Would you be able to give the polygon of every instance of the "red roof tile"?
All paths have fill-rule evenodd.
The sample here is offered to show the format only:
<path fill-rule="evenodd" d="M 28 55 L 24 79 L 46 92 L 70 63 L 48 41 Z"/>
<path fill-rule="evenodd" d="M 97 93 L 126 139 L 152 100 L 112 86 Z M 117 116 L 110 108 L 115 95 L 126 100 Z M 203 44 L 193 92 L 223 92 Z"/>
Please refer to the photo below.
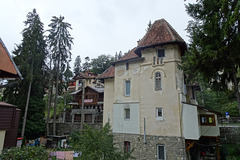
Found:
<path fill-rule="evenodd" d="M 136 54 L 135 53 L 136 47 L 131 50 L 120 59 L 120 61 L 123 60 L 132 59 L 133 58 L 140 57 Z"/>
<path fill-rule="evenodd" d="M 151 46 L 164 44 L 169 43 L 182 43 L 186 46 L 185 42 L 180 36 L 173 28 L 165 19 L 161 19 L 155 21 L 152 26 L 142 39 L 139 41 L 138 46 L 136 52 L 139 52 L 139 49 L 147 47 L 151 47 Z"/>
<path fill-rule="evenodd" d="M 79 79 L 94 79 L 96 76 L 97 75 L 92 72 L 88 71 L 86 72 L 79 72 L 72 78 L 76 80 Z"/>
<path fill-rule="evenodd" d="M 112 64 L 108 69 L 105 70 L 102 74 L 97 77 L 99 79 L 107 78 L 111 78 L 115 76 L 115 68 Z"/>

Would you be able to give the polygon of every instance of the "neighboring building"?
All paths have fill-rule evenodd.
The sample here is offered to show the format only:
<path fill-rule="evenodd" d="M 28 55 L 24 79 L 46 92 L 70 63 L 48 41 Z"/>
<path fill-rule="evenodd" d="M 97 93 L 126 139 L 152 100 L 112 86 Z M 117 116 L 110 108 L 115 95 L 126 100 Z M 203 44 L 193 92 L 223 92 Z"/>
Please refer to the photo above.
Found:
<path fill-rule="evenodd" d="M 17 143 L 17 139 L 19 123 L 20 119 L 20 111 L 22 111 L 15 106 L 4 102 L 0 102 L 0 154 L 3 148 L 8 148 L 15 147 Z"/>
<path fill-rule="evenodd" d="M 0 155 L 3 148 L 8 148 L 16 146 L 17 142 L 17 138 L 19 122 L 20 118 L 20 109 L 19 109 L 15 106 L 4 102 L 0 102 Z M 11 57 L 6 47 L 0 37 L 0 80 L 11 80 L 22 79 L 21 75 L 19 71 Z M 0 89 L 5 87 L 4 85 L 0 84 Z M 10 85 L 16 83 L 16 81 L 15 81 L 11 83 L 7 85 Z"/>
<path fill-rule="evenodd" d="M 203 146 L 211 146 L 211 152 L 219 136 L 219 130 L 217 122 L 217 114 L 197 105 L 192 91 L 193 87 L 184 85 L 183 72 L 178 68 L 181 61 L 181 57 L 184 53 L 186 49 L 186 44 L 184 41 L 166 20 L 162 19 L 154 22 L 152 26 L 143 38 L 139 42 L 137 47 L 132 50 L 120 60 L 117 61 L 97 78 L 104 80 L 104 109 L 103 124 L 109 122 L 111 126 L 117 143 L 119 148 L 126 152 L 134 149 L 132 155 L 138 159 L 147 159 L 168 160 L 200 158 L 200 152 L 206 149 L 205 154 L 210 154 L 209 147 Z"/>
<path fill-rule="evenodd" d="M 81 89 L 81 80 L 85 80 L 85 86 L 89 86 L 94 87 L 96 84 L 96 74 L 92 73 L 94 72 L 87 71 L 85 72 L 78 72 L 72 79 L 69 84 L 68 90 L 72 91 L 76 91 Z"/>
<path fill-rule="evenodd" d="M 86 123 L 90 123 L 94 124 L 95 122 L 98 123 L 102 123 L 103 115 L 103 106 L 104 88 L 102 87 L 93 87 L 87 86 L 86 88 L 85 86 L 84 105 L 84 122 Z M 82 90 L 79 90 L 71 93 L 73 96 L 73 102 L 69 104 L 73 105 L 73 108 L 71 114 L 72 123 L 75 122 L 79 122 L 81 121 L 81 117 L 82 97 Z"/>

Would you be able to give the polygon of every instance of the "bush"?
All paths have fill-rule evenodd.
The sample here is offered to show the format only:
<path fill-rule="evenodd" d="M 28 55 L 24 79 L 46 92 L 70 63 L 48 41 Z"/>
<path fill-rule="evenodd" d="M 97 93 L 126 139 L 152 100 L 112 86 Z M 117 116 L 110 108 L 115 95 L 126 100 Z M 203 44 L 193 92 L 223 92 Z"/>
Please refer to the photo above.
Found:
<path fill-rule="evenodd" d="M 21 148 L 15 147 L 8 149 L 3 150 L 1 156 L 0 154 L 0 159 L 5 160 L 47 160 L 48 158 L 48 153 L 44 147 L 42 146 L 27 146 L 29 147 L 24 146 Z"/>

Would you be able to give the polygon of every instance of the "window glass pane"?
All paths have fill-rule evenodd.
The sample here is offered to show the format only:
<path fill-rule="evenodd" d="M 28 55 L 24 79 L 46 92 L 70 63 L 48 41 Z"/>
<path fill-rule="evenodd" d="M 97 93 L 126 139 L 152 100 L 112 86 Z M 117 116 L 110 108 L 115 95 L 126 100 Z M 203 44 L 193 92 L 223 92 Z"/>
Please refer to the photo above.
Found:
<path fill-rule="evenodd" d="M 158 152 L 157 150 L 158 158 L 157 156 L 158 160 L 164 160 L 165 159 L 164 150 L 164 146 L 160 145 L 157 146 Z"/>
<path fill-rule="evenodd" d="M 162 89 L 161 84 L 161 73 L 160 72 L 156 72 L 155 75 L 155 90 L 161 90 Z"/>
<path fill-rule="evenodd" d="M 157 112 L 158 117 L 162 117 L 162 108 L 159 108 L 157 109 L 158 113 Z"/>
<path fill-rule="evenodd" d="M 159 49 L 158 52 L 158 57 L 160 58 L 161 57 L 165 57 L 165 53 L 164 49 Z"/>
<path fill-rule="evenodd" d="M 125 109 L 125 119 L 130 119 L 130 109 Z"/>
<path fill-rule="evenodd" d="M 124 151 L 125 153 L 129 153 L 130 151 L 130 142 L 128 141 L 124 141 Z"/>
<path fill-rule="evenodd" d="M 213 123 L 213 117 L 209 117 L 209 123 Z"/>
<path fill-rule="evenodd" d="M 130 95 L 130 81 L 125 81 L 125 95 Z"/>

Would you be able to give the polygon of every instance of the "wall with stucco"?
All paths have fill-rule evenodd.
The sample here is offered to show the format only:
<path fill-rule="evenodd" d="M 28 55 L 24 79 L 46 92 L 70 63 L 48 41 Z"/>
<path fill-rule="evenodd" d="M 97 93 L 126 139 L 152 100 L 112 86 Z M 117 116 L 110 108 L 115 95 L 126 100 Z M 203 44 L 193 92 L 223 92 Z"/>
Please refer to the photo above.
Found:
<path fill-rule="evenodd" d="M 113 132 L 118 133 L 125 133 L 138 134 L 140 133 L 139 122 L 139 103 L 117 103 L 119 104 L 114 104 L 113 109 L 113 116 L 114 114 L 113 121 Z M 130 109 L 130 117 L 129 119 L 125 119 L 125 109 Z"/>
<path fill-rule="evenodd" d="M 180 98 L 179 94 L 182 92 L 182 88 L 183 82 L 181 73 L 178 69 L 178 64 L 180 61 L 180 55 L 179 48 L 175 45 L 169 45 L 164 47 L 165 51 L 165 57 L 162 64 L 157 65 L 153 65 L 153 56 L 157 57 L 157 52 L 158 48 L 147 49 L 142 52 L 142 57 L 144 57 L 144 61 L 129 62 L 129 70 L 126 70 L 126 63 L 118 63 L 115 65 L 114 92 L 114 103 L 139 103 L 139 114 L 140 134 L 143 134 L 144 130 L 144 117 L 146 120 L 146 134 L 149 135 L 176 136 L 181 136 L 180 127 Z M 162 90 L 159 91 L 155 91 L 154 75 L 158 70 L 162 76 Z M 163 107 L 163 120 L 160 121 L 156 119 L 156 107 Z M 130 84 L 131 91 L 130 96 L 125 96 L 125 80 L 130 80 L 131 86 Z M 103 109 L 105 109 L 112 106 L 106 104 Z M 105 114 L 105 119 L 108 115 Z M 107 85 L 105 82 L 105 88 Z M 107 93 L 106 89 L 104 93 Z"/>
<path fill-rule="evenodd" d="M 112 78 L 108 78 L 110 79 L 105 79 L 104 82 L 104 101 L 103 118 L 103 125 L 105 125 L 108 121 L 112 127 L 112 122 L 113 122 L 112 118 L 113 114 L 112 115 L 113 111 L 114 95 L 114 79 Z"/>

